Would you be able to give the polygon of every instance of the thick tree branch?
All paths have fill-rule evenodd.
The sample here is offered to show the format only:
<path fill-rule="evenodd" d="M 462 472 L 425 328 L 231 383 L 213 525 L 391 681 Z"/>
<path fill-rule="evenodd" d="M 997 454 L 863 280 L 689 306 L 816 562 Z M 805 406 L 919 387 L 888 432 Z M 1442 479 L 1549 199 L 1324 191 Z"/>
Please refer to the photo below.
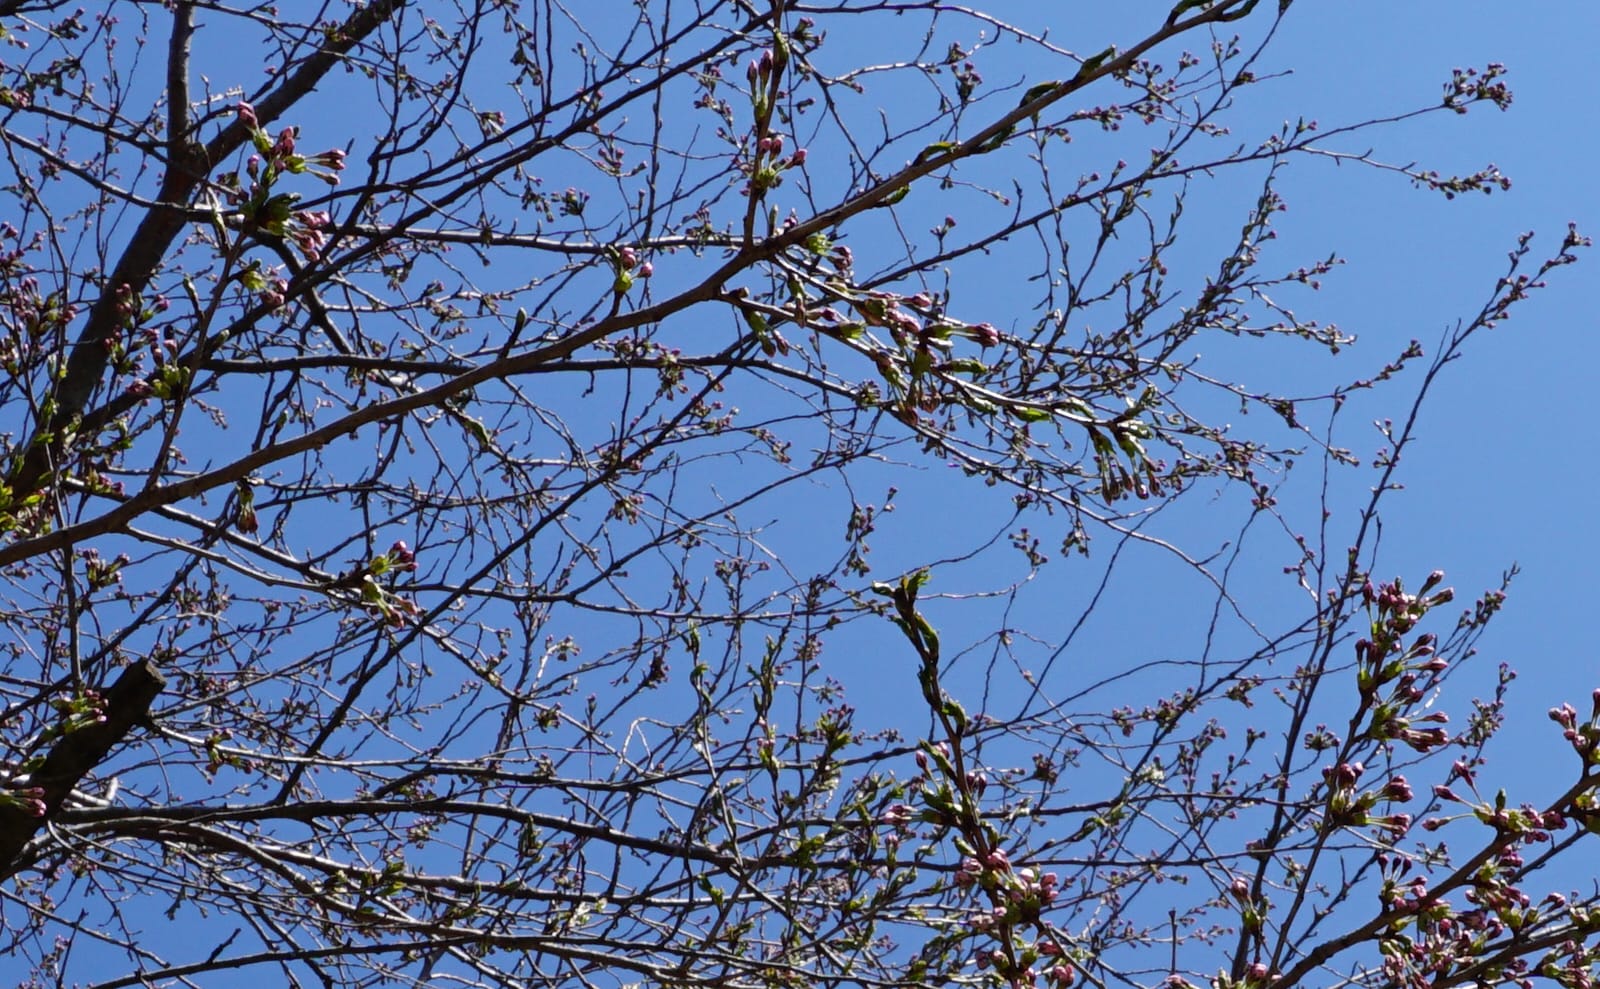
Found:
<path fill-rule="evenodd" d="M 24 786 L 39 791 L 38 800 L 44 804 L 44 814 L 36 817 L 23 807 L 11 804 L 0 806 L 0 880 L 9 878 L 19 870 L 18 855 L 42 825 L 59 810 L 71 791 L 108 756 L 112 749 L 123 741 L 132 729 L 148 719 L 150 706 L 167 682 L 150 660 L 129 665 L 104 695 L 104 720 L 69 731 L 56 742 L 39 769 L 31 773 Z"/>

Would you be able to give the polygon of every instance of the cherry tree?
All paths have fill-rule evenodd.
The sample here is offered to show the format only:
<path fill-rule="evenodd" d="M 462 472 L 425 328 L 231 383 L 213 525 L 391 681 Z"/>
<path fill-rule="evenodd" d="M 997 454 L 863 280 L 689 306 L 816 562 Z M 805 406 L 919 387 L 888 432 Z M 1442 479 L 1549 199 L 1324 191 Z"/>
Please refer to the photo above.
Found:
<path fill-rule="evenodd" d="M 386 0 L 315 4 L 0 1 L 5 210 L 0 212 L 0 553 L 7 632 L 0 700 L 0 913 L 6 952 L 34 986 L 306 985 L 651 986 L 1590 986 L 1600 899 L 1549 868 L 1595 828 L 1600 698 L 1552 711 L 1551 751 L 1573 751 L 1564 793 L 1495 793 L 1479 784 L 1513 672 L 1460 679 L 1505 589 L 1457 597 L 1440 573 L 1384 574 L 1375 535 L 1418 414 L 1438 374 L 1587 245 L 1579 231 L 1516 243 L 1481 309 L 1435 341 L 1379 355 L 1297 310 L 1338 259 L 1294 257 L 1273 243 L 1283 174 L 1296 162 L 1368 165 L 1446 198 L 1504 188 L 1495 168 L 1453 176 L 1376 158 L 1377 124 L 1298 121 L 1249 135 L 1232 124 L 1239 104 L 1271 96 L 1273 39 L 1290 1 L 1198 0 L 1116 14 L 1092 43 L 1032 29 L 994 4 L 684 0 L 578 5 L 541 0 Z M 1142 554 L 1177 574 L 1208 617 L 1160 656 L 1098 649 L 1076 636 Z M 1391 123 L 1509 106 L 1505 67 L 1457 70 L 1408 108 L 1372 108 Z M 1338 358 L 1339 379 L 1310 392 L 1250 383 L 1229 357 L 1268 347 Z M 1184 205 L 1201 189 L 1237 206 L 1221 241 L 1191 249 Z M 1376 460 L 1343 445 L 1350 407 L 1395 409 Z M 1291 482 L 1307 472 L 1359 478 L 1360 499 L 1302 495 Z M 1255 601 L 1240 584 L 1263 565 L 1280 569 L 1289 594 Z M 1039 594 L 1061 595 L 1065 626 L 1032 623 Z"/>

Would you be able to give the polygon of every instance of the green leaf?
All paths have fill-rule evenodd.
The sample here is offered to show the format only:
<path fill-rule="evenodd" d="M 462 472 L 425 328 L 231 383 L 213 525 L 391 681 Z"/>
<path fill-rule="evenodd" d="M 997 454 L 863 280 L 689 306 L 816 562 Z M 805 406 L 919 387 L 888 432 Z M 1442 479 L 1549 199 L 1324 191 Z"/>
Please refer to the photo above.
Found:
<path fill-rule="evenodd" d="M 1145 451 L 1133 433 L 1119 430 L 1115 435 L 1116 442 L 1133 463 L 1141 463 L 1145 458 Z"/>
<path fill-rule="evenodd" d="M 1007 140 L 1015 133 L 1015 126 L 1008 126 L 1003 130 L 979 147 L 979 153 L 987 153 L 1002 147 Z"/>
<path fill-rule="evenodd" d="M 1037 84 L 1029 88 L 1023 95 L 1017 108 L 1025 107 L 1063 84 L 1058 79 Z M 1036 110 L 1032 115 L 1033 126 L 1038 127 L 1039 114 Z"/>
<path fill-rule="evenodd" d="M 955 150 L 957 146 L 954 142 L 942 141 L 928 145 L 917 155 L 912 164 L 914 166 L 919 165 L 930 159 L 947 154 Z"/>
<path fill-rule="evenodd" d="M 1030 423 L 1048 421 L 1051 417 L 1051 413 L 1045 410 L 1025 406 L 1011 407 L 1010 411 L 1015 417 L 1025 422 Z"/>
<path fill-rule="evenodd" d="M 904 185 L 896 189 L 874 206 L 878 208 L 887 207 L 897 204 L 906 198 L 910 191 L 910 185 Z"/>
<path fill-rule="evenodd" d="M 1117 50 L 1114 45 L 1084 61 L 1073 81 L 1084 79 L 1091 75 L 1096 71 L 1108 60 L 1116 56 Z"/>

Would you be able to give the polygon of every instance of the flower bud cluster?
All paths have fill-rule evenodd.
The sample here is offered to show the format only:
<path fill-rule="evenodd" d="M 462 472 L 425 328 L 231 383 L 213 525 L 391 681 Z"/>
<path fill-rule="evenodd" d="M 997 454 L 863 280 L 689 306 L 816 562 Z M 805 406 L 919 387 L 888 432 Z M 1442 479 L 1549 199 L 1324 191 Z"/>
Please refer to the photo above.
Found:
<path fill-rule="evenodd" d="M 735 163 L 738 170 L 748 179 L 740 191 L 743 195 L 752 196 L 759 200 L 770 190 L 782 184 L 782 172 L 800 167 L 807 161 L 808 153 L 804 147 L 786 153 L 786 140 L 782 134 L 761 135 L 755 142 L 753 155 L 747 158 L 741 156 Z"/>
<path fill-rule="evenodd" d="M 138 401 L 153 395 L 166 398 L 179 388 L 187 373 L 179 365 L 181 350 L 179 341 L 171 335 L 171 324 L 156 327 L 150 323 L 170 308 L 170 299 L 159 293 L 147 301 L 127 285 L 119 285 L 113 293 L 113 308 L 119 327 L 127 332 L 106 337 L 104 344 L 110 358 L 109 362 L 118 376 L 135 376 L 123 388 L 124 396 Z M 147 356 L 155 369 L 152 375 L 145 362 Z"/>
<path fill-rule="evenodd" d="M 1580 723 L 1577 710 L 1569 703 L 1550 709 L 1547 715 L 1563 729 L 1563 737 L 1582 761 L 1586 768 L 1600 765 L 1600 733 L 1600 687 L 1591 694 L 1591 713 L 1587 720 Z"/>
<path fill-rule="evenodd" d="M 752 107 L 757 121 L 764 121 L 770 117 L 771 101 L 776 89 L 781 83 L 781 78 L 787 63 L 786 45 L 778 45 L 764 50 L 760 56 L 748 65 L 746 73 L 747 81 L 750 87 Z"/>
<path fill-rule="evenodd" d="M 29 273 L 0 287 L 0 311 L 5 311 L 4 324 L 13 330 L 13 336 L 26 340 L 29 350 L 35 353 L 52 352 L 60 345 L 58 339 L 65 327 L 77 317 L 79 311 L 77 306 L 69 302 L 60 290 L 41 292 L 37 278 Z M 0 258 L 0 275 L 9 274 L 5 269 L 18 266 L 23 253 L 21 248 Z M 0 235 L 15 234 L 15 228 L 6 224 Z"/>
<path fill-rule="evenodd" d="M 649 278 L 653 273 L 653 263 L 647 260 L 641 263 L 637 249 L 632 246 L 624 246 L 615 252 L 613 263 L 615 275 L 613 289 L 616 294 L 621 295 L 627 292 L 632 285 L 635 277 Z"/>
<path fill-rule="evenodd" d="M 417 567 L 415 553 L 404 540 L 396 540 L 386 553 L 373 557 L 361 575 L 359 584 L 361 603 L 391 627 L 399 628 L 422 614 L 421 606 L 413 599 L 399 595 L 379 582 L 379 578 L 388 575 L 415 571 Z"/>
<path fill-rule="evenodd" d="M 1464 69 L 1458 68 L 1452 69 L 1452 78 L 1444 87 L 1443 105 L 1461 114 L 1467 113 L 1469 103 L 1488 101 L 1502 111 L 1508 109 L 1512 102 L 1513 94 L 1502 78 L 1507 71 L 1503 63 L 1490 63 L 1483 69 L 1470 68 Z"/>
<path fill-rule="evenodd" d="M 108 561 L 102 557 L 97 549 L 90 547 L 80 551 L 79 555 L 83 563 L 85 574 L 85 581 L 89 590 L 94 591 L 121 584 L 122 580 L 121 570 L 132 561 L 128 554 L 123 553 Z"/>
<path fill-rule="evenodd" d="M 42 818 L 47 814 L 48 808 L 45 802 L 46 794 L 42 787 L 34 786 L 0 787 L 0 807 L 16 808 L 31 817 Z"/>
<path fill-rule="evenodd" d="M 237 173 L 222 176 L 221 183 L 231 203 L 240 209 L 247 229 L 270 236 L 289 239 L 311 262 L 319 259 L 329 230 L 335 225 L 327 212 L 296 211 L 294 205 L 300 198 L 298 194 L 273 191 L 284 175 L 311 175 L 331 185 L 339 184 L 339 173 L 346 168 L 346 151 L 334 148 L 307 155 L 298 150 L 299 128 L 292 126 L 285 127 L 274 137 L 261 126 L 254 107 L 249 102 L 241 101 L 235 107 L 237 119 L 249 129 L 254 153 L 247 159 L 245 167 L 248 185 L 241 182 Z"/>
<path fill-rule="evenodd" d="M 1372 826 L 1387 830 L 1394 840 L 1399 840 L 1411 827 L 1413 817 L 1405 812 L 1378 816 L 1373 813 L 1379 803 L 1394 804 L 1410 802 L 1414 797 L 1414 790 L 1404 775 L 1391 776 L 1381 787 L 1363 790 L 1358 783 L 1366 768 L 1361 762 L 1342 762 L 1336 765 L 1324 768 L 1322 774 L 1327 791 L 1324 822 L 1327 828 L 1359 827 Z"/>
<path fill-rule="evenodd" d="M 1437 712 L 1415 717 L 1411 712 L 1449 667 L 1448 661 L 1437 653 L 1437 636 L 1424 632 L 1407 644 L 1405 640 L 1430 609 L 1453 600 L 1453 589 L 1438 587 L 1444 575 L 1436 570 L 1426 578 L 1418 594 L 1407 594 L 1399 580 L 1375 586 L 1366 580 L 1359 593 L 1369 612 L 1371 637 L 1356 641 L 1357 683 L 1363 710 L 1370 713 L 1366 737 L 1382 742 L 1396 741 L 1424 754 L 1450 742 L 1449 732 L 1439 726 L 1449 722 L 1447 715 Z"/>

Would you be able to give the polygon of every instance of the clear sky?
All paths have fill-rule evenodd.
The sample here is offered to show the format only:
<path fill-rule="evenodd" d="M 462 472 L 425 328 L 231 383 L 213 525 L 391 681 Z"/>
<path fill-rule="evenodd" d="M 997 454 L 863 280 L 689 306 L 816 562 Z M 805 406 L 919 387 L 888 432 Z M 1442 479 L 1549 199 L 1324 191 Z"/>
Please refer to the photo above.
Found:
<path fill-rule="evenodd" d="M 1600 150 L 1600 106 L 1593 98 L 1593 45 L 1600 36 L 1600 8 L 1588 3 L 1320 3 L 1300 0 L 1257 72 L 1290 71 L 1243 94 L 1227 121 L 1242 142 L 1303 115 L 1328 128 L 1406 110 L 1438 97 L 1453 68 L 1505 62 L 1516 98 L 1508 113 L 1478 105 L 1465 119 L 1441 114 L 1362 132 L 1329 147 L 1400 166 L 1416 163 L 1448 174 L 1497 165 L 1513 182 L 1510 191 L 1446 199 L 1395 174 L 1346 163 L 1297 159 L 1278 186 L 1290 207 L 1278 222 L 1277 263 L 1295 266 L 1336 251 L 1347 263 L 1293 303 L 1298 313 L 1336 324 L 1360 339 L 1335 361 L 1300 367 L 1304 350 L 1241 348 L 1240 373 L 1271 388 L 1288 380 L 1325 381 L 1365 376 L 1417 338 L 1431 354 L 1442 334 L 1485 303 L 1520 232 L 1536 230 L 1535 254 L 1552 251 L 1572 221 L 1585 233 L 1600 233 L 1600 194 L 1593 177 Z M 1503 570 L 1520 565 L 1506 608 L 1492 625 L 1472 673 L 1452 684 L 1451 711 L 1460 712 L 1469 696 L 1484 696 L 1500 662 L 1519 671 L 1505 727 L 1482 778 L 1487 792 L 1508 785 L 1514 802 L 1552 797 L 1570 782 L 1576 765 L 1544 711 L 1569 700 L 1583 712 L 1600 670 L 1587 620 L 1596 609 L 1595 457 L 1585 430 L 1600 394 L 1590 381 L 1600 358 L 1596 256 L 1587 256 L 1495 331 L 1478 335 L 1433 391 L 1399 478 L 1407 488 L 1388 497 L 1375 576 L 1402 575 L 1413 585 L 1434 568 L 1444 569 L 1463 603 L 1498 584 Z M 1066 654 L 1087 673 L 1109 672 L 1125 661 L 1191 657 L 1204 631 L 1206 591 L 1180 570 L 1136 554 Z M 1065 622 L 1098 588 L 1074 562 L 1047 566 L 1009 618 L 1053 645 L 1063 640 Z M 1077 37 L 1102 29 L 1107 43 L 1133 38 L 1148 5 L 1121 5 L 1108 13 L 1074 11 L 1069 24 L 1056 4 L 1012 4 L 1017 23 L 1053 28 L 1052 38 L 1084 51 L 1100 45 Z M 1198 184 L 1190 195 L 1186 247 L 1205 264 L 1208 237 L 1223 245 L 1237 229 L 1249 189 L 1226 176 L 1213 186 Z M 1413 371 L 1358 404 L 1343 420 L 1343 442 L 1368 460 L 1384 443 L 1367 421 L 1404 413 L 1419 376 Z M 1243 565 L 1257 568 L 1237 584 L 1265 623 L 1294 613 L 1277 572 L 1284 547 L 1267 542 Z M 1171 530 L 1189 547 L 1216 546 L 1236 532 L 1234 524 L 1192 504 Z M 1335 504 L 1334 532 L 1351 521 L 1371 473 L 1350 474 Z M 876 561 L 889 573 L 929 547 L 922 541 L 877 544 Z M 1285 512 L 1304 526 L 1314 490 L 1290 485 Z M 924 491 L 927 529 L 951 524 L 948 503 Z M 1008 64 L 1003 57 L 977 61 L 988 82 L 1003 84 Z M 997 309 L 1016 297 L 1017 285 L 1002 278 L 993 283 Z M 1158 682 L 1127 683 L 1126 703 L 1144 701 Z M 892 669 L 878 698 L 854 694 L 867 710 L 894 692 Z M 918 491 L 901 495 L 903 512 L 919 511 Z M 953 608 L 945 628 L 958 638 L 965 625 Z M 1040 646 L 1028 664 L 1038 670 L 1052 651 Z M 1105 167 L 1086 152 L 1084 169 Z"/>
<path fill-rule="evenodd" d="M 1335 251 L 1347 262 L 1294 304 L 1299 314 L 1334 323 L 1360 339 L 1337 360 L 1308 369 L 1273 362 L 1281 350 L 1250 348 L 1242 372 L 1270 388 L 1289 380 L 1346 380 L 1368 374 L 1415 338 L 1431 353 L 1442 332 L 1483 305 L 1519 232 L 1538 230 L 1537 244 L 1551 250 L 1572 220 L 1586 233 L 1600 227 L 1600 196 L 1592 177 L 1600 146 L 1589 65 L 1600 28 L 1600 10 L 1587 3 L 1318 3 L 1300 0 L 1257 73 L 1288 72 L 1244 93 L 1226 119 L 1239 140 L 1249 140 L 1285 120 L 1315 118 L 1325 129 L 1410 109 L 1438 97 L 1453 68 L 1504 62 L 1517 98 L 1508 113 L 1480 105 L 1464 118 L 1441 114 L 1364 131 L 1329 146 L 1400 166 L 1416 163 L 1448 174 L 1497 165 L 1514 182 L 1510 191 L 1447 200 L 1393 172 L 1300 157 L 1285 172 L 1279 187 L 1290 207 L 1277 223 L 1279 264 L 1301 264 Z M 1568 776 L 1568 766 L 1540 758 L 1558 739 L 1542 712 L 1565 699 L 1581 704 L 1600 676 L 1582 619 L 1592 608 L 1597 533 L 1588 488 L 1595 470 L 1582 428 L 1596 400 L 1588 378 L 1598 358 L 1594 257 L 1553 277 L 1552 285 L 1498 330 L 1478 336 L 1433 392 L 1401 476 L 1407 488 L 1388 499 L 1378 572 L 1412 579 L 1440 567 L 1465 599 L 1495 585 L 1511 564 L 1523 569 L 1484 646 L 1483 672 L 1504 661 L 1521 673 L 1503 748 L 1490 771 L 1547 772 L 1551 788 Z M 1054 3 L 1001 4 L 1004 13 L 1079 51 L 1132 38 L 1148 21 L 1147 4 L 1073 12 L 1069 24 Z M 1190 197 L 1183 241 L 1197 263 L 1212 263 L 1237 227 L 1252 188 L 1225 176 L 1213 186 L 1200 182 Z M 1406 410 L 1417 375 L 1399 377 L 1342 421 L 1344 442 L 1369 458 L 1383 443 L 1363 422 Z M 1105 638 L 1084 643 L 1089 652 L 1115 641 L 1125 657 L 1144 647 L 1153 655 L 1193 645 L 1174 629 L 1113 620 Z M 976 60 L 987 82 L 1000 86 L 1021 70 L 993 51 Z M 927 547 L 882 542 L 875 559 L 889 573 Z M 1063 582 L 1044 598 L 1071 601 L 1075 577 L 1046 568 L 1038 580 Z M 1209 528 L 1231 535 L 1202 509 L 1184 519 L 1200 543 Z M 994 281 L 997 313 L 1017 296 L 1014 282 Z M 1153 589 L 1183 577 L 1161 570 L 1134 582 Z M 1051 607 L 1042 607 L 1036 631 L 1053 641 Z M 1263 595 L 1270 595 L 1272 558 L 1261 558 Z M 1358 503 L 1359 484 L 1336 507 L 1350 512 Z M 902 494 L 902 511 L 916 511 L 918 492 Z M 1086 152 L 1084 169 L 1105 165 Z"/>
<path fill-rule="evenodd" d="M 1208 341 L 1222 367 L 1264 387 L 1325 384 L 1370 376 L 1415 337 L 1427 348 L 1486 301 L 1520 232 L 1537 229 L 1536 256 L 1553 251 L 1572 220 L 1586 233 L 1600 233 L 1600 196 L 1593 179 L 1600 120 L 1590 65 L 1600 32 L 1600 7 L 1583 0 L 1518 4 L 1424 0 L 1299 0 L 1225 123 L 1247 144 L 1294 118 L 1315 118 L 1324 130 L 1436 102 L 1453 68 L 1504 62 L 1517 99 L 1507 114 L 1480 104 L 1463 120 L 1440 114 L 1333 140 L 1330 149 L 1403 166 L 1416 162 L 1443 172 L 1472 172 L 1493 162 L 1512 179 L 1510 191 L 1449 201 L 1395 173 L 1346 162 L 1297 156 L 1278 185 L 1288 204 L 1268 269 L 1293 269 L 1335 252 L 1346 261 L 1315 290 L 1285 293 L 1298 313 L 1338 325 L 1359 340 L 1336 359 L 1312 357 L 1312 348 Z M 1388 499 L 1376 575 L 1402 575 L 1413 585 L 1432 569 L 1445 569 L 1464 603 L 1516 563 L 1523 571 L 1484 644 L 1481 672 L 1459 685 L 1470 694 L 1501 661 L 1521 671 L 1510 722 L 1486 778 L 1517 783 L 1517 800 L 1545 797 L 1571 777 L 1559 737 L 1542 713 L 1563 700 L 1582 706 L 1600 675 L 1585 621 L 1594 610 L 1593 458 L 1583 437 L 1596 396 L 1587 379 L 1600 360 L 1595 311 L 1600 254 L 1566 270 L 1506 325 L 1477 337 L 1434 392 L 1400 476 L 1407 488 Z M 1195 660 L 1217 603 L 1202 581 L 1168 554 L 1131 547 L 1114 583 L 1103 589 L 1095 581 L 1116 544 L 1101 540 L 1091 562 L 1061 558 L 1059 521 L 1029 517 L 1053 560 L 1017 598 L 930 602 L 927 610 L 954 648 L 982 639 L 999 621 L 1030 634 L 1015 650 L 1027 667 L 1091 681 L 1134 663 Z M 913 472 L 863 465 L 853 473 L 853 496 L 882 505 L 886 487 L 899 486 L 896 513 L 872 546 L 877 579 L 972 545 L 972 521 L 1007 498 L 926 457 Z M 914 683 L 912 661 L 891 625 L 858 623 L 830 638 L 825 657 L 861 710 L 860 729 L 902 718 L 913 732 L 928 713 L 904 702 Z M 1171 2 L 1084 4 L 1015 0 L 988 6 L 1078 52 L 1138 39 L 1163 17 Z M 770 551 L 800 575 L 837 556 L 847 492 L 807 482 L 764 502 Z M 1191 187 L 1173 279 L 1199 276 L 1230 248 L 1262 172 L 1245 167 Z M 1263 626 L 1294 624 L 1305 612 L 1305 599 L 1282 570 L 1291 543 L 1264 523 L 1251 532 L 1234 586 Z M 962 318 L 1027 322 L 1035 291 L 1007 251 L 962 273 Z M 1150 528 L 1201 554 L 1221 552 L 1244 517 L 1196 492 Z M 1341 441 L 1368 461 L 1383 442 L 1362 420 L 1404 414 L 1418 378 L 1414 371 L 1356 402 L 1342 421 Z M 1002 587 L 1027 575 L 1019 555 L 1002 551 L 941 570 L 930 593 Z M 1040 82 L 1008 49 L 979 47 L 973 59 L 990 87 Z M 1309 461 L 1283 491 L 1283 509 L 1294 525 L 1314 525 L 1316 465 Z M 1146 703 L 1170 687 L 1159 670 L 1088 698 L 1085 704 Z M 1346 472 L 1335 481 L 1333 532 L 1351 525 L 1370 471 Z M 1154 138 L 1132 127 L 1117 138 L 1082 136 L 1083 171 L 1106 168 L 1118 140 L 1135 150 Z M 977 659 L 957 666 L 953 691 L 1019 690 L 1020 678 L 996 677 Z M 885 28 L 875 23 L 827 48 L 827 58 L 870 60 Z M 347 122 L 333 115 L 302 119 L 307 148 L 342 142 Z M 224 81 L 231 50 L 216 45 L 199 56 L 222 87 L 259 85 L 260 75 Z M 850 241 L 866 269 L 887 212 L 852 228 Z M 897 215 L 920 222 L 920 210 L 943 215 L 942 200 L 911 197 Z M 659 259 L 655 285 L 672 287 L 679 256 Z M 1250 640 L 1240 627 L 1227 623 L 1218 656 Z M 598 412 L 576 426 L 602 436 L 612 425 Z M 818 182 L 844 183 L 820 158 L 810 163 Z M 682 681 L 690 661 L 677 656 L 679 701 L 694 701 Z M 1242 27 L 1248 37 L 1271 19 L 1255 16 Z M 644 560 L 633 575 L 644 584 L 654 564 Z M 1003 93 L 988 108 L 1010 107 L 1017 97 Z M 189 452 L 200 460 L 212 455 L 201 440 Z M 1003 511 L 990 523 L 1004 545 Z M 883 108 L 892 116 L 896 97 L 886 89 Z M 376 536 L 379 549 L 405 530 Z M 999 167 L 999 154 L 971 168 Z M 698 317 L 667 325 L 674 334 Z"/>
<path fill-rule="evenodd" d="M 1515 183 L 1508 193 L 1449 202 L 1364 170 L 1296 167 L 1286 230 L 1337 249 L 1350 263 L 1325 283 L 1319 309 L 1381 352 L 1412 336 L 1431 344 L 1446 325 L 1477 310 L 1519 231 L 1537 230 L 1544 239 L 1558 238 L 1569 220 L 1590 234 L 1600 227 L 1600 196 L 1593 165 L 1600 156 L 1600 110 L 1593 98 L 1593 43 L 1600 35 L 1600 7 L 1581 2 L 1520 3 L 1296 3 L 1274 57 L 1296 75 L 1274 86 L 1286 109 L 1326 119 L 1377 112 L 1444 82 L 1451 67 L 1504 62 L 1517 97 L 1511 110 L 1403 125 L 1369 138 L 1379 157 L 1399 164 L 1419 159 L 1442 171 L 1497 164 Z M 1463 592 L 1489 586 L 1514 561 L 1523 567 L 1507 606 L 1484 644 L 1485 659 L 1512 663 L 1522 674 L 1506 739 L 1518 743 L 1501 757 L 1519 772 L 1555 769 L 1537 754 L 1556 739 L 1542 713 L 1564 699 L 1580 703 L 1600 681 L 1600 666 L 1586 620 L 1593 613 L 1599 536 L 1594 510 L 1595 457 L 1585 427 L 1600 397 L 1592 381 L 1600 346 L 1595 287 L 1600 281 L 1592 257 L 1565 273 L 1510 323 L 1474 340 L 1466 359 L 1451 369 L 1426 409 L 1421 438 L 1404 470 L 1408 490 L 1389 502 L 1385 560 L 1397 574 L 1442 567 Z"/>

